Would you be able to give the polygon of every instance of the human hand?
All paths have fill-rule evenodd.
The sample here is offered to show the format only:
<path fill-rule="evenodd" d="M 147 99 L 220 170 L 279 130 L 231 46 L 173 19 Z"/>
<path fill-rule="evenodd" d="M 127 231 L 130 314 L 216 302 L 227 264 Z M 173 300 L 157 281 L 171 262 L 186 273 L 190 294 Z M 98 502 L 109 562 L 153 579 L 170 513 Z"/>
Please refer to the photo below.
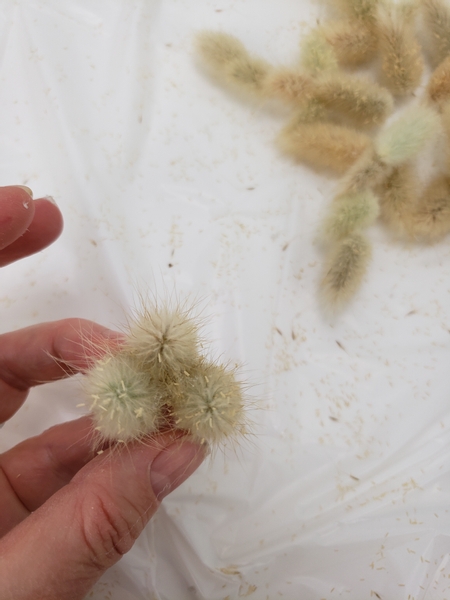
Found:
<path fill-rule="evenodd" d="M 99 455 L 92 450 L 93 427 L 89 416 L 56 426 L 38 436 L 25 441 L 0 456 L 0 562 L 1 600 L 81 600 L 100 576 L 129 550 L 165 496 L 183 482 L 203 462 L 204 450 L 192 442 L 180 431 L 163 432 L 146 441 L 117 448 L 107 448 Z M 86 370 L 92 358 L 86 354 L 86 347 L 120 343 L 120 335 L 91 322 L 79 319 L 68 319 L 34 326 L 0 336 L 0 424 L 12 416 L 26 399 L 30 387 Z M 62 226 L 61 214 L 55 205 L 45 199 L 33 201 L 21 188 L 0 188 L 0 266 L 41 250 L 59 236 Z M 32 204 L 33 218 L 19 206 L 25 202 Z"/>

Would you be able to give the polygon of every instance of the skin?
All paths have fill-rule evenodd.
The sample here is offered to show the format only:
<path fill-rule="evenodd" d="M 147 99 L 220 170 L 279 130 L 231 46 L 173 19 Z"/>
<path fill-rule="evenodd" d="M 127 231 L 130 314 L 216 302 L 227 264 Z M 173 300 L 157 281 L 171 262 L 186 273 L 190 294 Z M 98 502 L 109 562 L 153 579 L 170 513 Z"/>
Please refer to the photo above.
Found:
<path fill-rule="evenodd" d="M 99 578 L 129 550 L 166 495 L 181 484 L 201 463 L 205 455 L 204 448 L 190 441 L 182 431 L 171 430 L 126 447 L 106 448 L 100 455 L 92 451 L 93 428 L 89 416 L 53 427 L 37 436 L 22 442 L 0 456 L 0 575 L 2 600 L 81 600 Z M 9 419 L 25 401 L 31 387 L 87 370 L 93 357 L 80 352 L 80 343 L 86 348 L 86 340 L 102 341 L 104 345 L 120 344 L 121 335 L 91 322 L 79 319 L 67 319 L 60 321 L 41 324 L 0 336 L 0 423 Z M 33 200 L 26 190 L 12 186 L 0 188 L 0 267 L 42 250 L 58 238 L 64 225 L 58 208 L 46 199 Z"/>

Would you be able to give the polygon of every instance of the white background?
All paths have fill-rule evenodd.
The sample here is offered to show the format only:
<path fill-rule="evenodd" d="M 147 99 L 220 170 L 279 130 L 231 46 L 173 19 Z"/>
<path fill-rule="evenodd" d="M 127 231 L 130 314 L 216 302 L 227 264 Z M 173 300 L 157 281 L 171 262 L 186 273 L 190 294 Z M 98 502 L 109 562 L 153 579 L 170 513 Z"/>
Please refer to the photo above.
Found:
<path fill-rule="evenodd" d="M 193 477 L 167 499 L 132 551 L 98 583 L 90 598 L 117 600 L 233 600 L 244 596 L 254 600 L 363 600 L 450 600 L 450 302 L 450 250 L 448 239 L 432 247 L 406 246 L 393 240 L 378 225 L 369 232 L 375 255 L 359 295 L 338 320 L 331 322 L 318 309 L 317 292 L 323 256 L 313 239 L 337 181 L 317 174 L 281 155 L 274 141 L 287 116 L 280 111 L 238 100 L 205 77 L 192 58 L 192 40 L 197 29 L 210 28 L 233 33 L 257 54 L 279 65 L 296 59 L 300 38 L 325 10 L 314 2 L 295 0 L 2 0 L 0 26 L 0 185 L 27 184 L 37 197 L 52 194 L 66 217 L 64 234 L 52 247 L 0 272 L 1 331 L 77 315 L 117 328 L 139 303 L 139 293 L 197 298 L 208 320 L 206 331 L 214 354 L 240 363 L 260 409 L 254 413 L 255 435 L 236 452 L 230 449 L 209 459 Z M 0 449 L 5 449 L 50 425 L 80 416 L 80 382 L 73 380 L 34 389 L 26 405 L 1 431 Z"/>

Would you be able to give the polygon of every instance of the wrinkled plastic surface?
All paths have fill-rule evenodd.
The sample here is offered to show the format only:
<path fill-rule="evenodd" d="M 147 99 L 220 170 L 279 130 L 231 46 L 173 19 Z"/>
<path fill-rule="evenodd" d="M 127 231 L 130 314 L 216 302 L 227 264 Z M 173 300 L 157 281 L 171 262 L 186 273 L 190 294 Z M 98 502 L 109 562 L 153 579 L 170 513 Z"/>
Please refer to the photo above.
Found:
<path fill-rule="evenodd" d="M 254 412 L 255 435 L 236 452 L 232 448 L 213 457 L 186 483 L 168 498 L 134 548 L 95 588 L 89 598 L 119 600 L 327 599 L 442 600 L 450 597 L 450 252 L 448 240 L 430 247 L 402 246 L 376 226 L 370 232 L 375 255 L 361 293 L 338 321 L 330 322 L 318 310 L 316 290 L 323 258 L 314 240 L 316 228 L 336 183 L 282 157 L 273 142 L 284 119 L 278 112 L 238 100 L 204 77 L 192 60 L 192 35 L 200 28 L 221 29 L 239 36 L 251 50 L 280 65 L 295 58 L 300 37 L 322 12 L 321 6 L 301 0 L 2 0 L 0 27 L 0 184 L 22 183 L 32 187 L 35 197 L 52 194 L 65 214 L 65 233 L 53 247 L 1 271 L 1 331 L 68 316 L 81 316 L 115 327 L 124 322 L 124 314 L 137 306 L 139 292 L 161 295 L 173 292 L 201 299 L 214 354 L 241 362 L 261 410 Z M 81 392 L 77 379 L 34 389 L 24 408 L 0 431 L 1 450 L 53 424 L 78 416 Z"/>

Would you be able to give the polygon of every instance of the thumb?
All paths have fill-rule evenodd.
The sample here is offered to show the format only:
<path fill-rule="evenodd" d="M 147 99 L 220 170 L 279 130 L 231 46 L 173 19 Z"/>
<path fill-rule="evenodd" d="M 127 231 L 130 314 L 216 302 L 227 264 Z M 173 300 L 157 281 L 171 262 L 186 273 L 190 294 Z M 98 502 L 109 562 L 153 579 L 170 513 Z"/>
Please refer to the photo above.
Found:
<path fill-rule="evenodd" d="M 2 599 L 27 600 L 38 598 L 42 600 L 81 600 L 105 571 L 119 560 L 131 547 L 159 505 L 161 499 L 178 486 L 199 466 L 204 457 L 204 449 L 179 433 L 165 433 L 153 438 L 149 444 L 140 443 L 107 450 L 81 469 L 71 482 L 59 491 L 0 541 L 0 580 L 2 584 Z"/>

